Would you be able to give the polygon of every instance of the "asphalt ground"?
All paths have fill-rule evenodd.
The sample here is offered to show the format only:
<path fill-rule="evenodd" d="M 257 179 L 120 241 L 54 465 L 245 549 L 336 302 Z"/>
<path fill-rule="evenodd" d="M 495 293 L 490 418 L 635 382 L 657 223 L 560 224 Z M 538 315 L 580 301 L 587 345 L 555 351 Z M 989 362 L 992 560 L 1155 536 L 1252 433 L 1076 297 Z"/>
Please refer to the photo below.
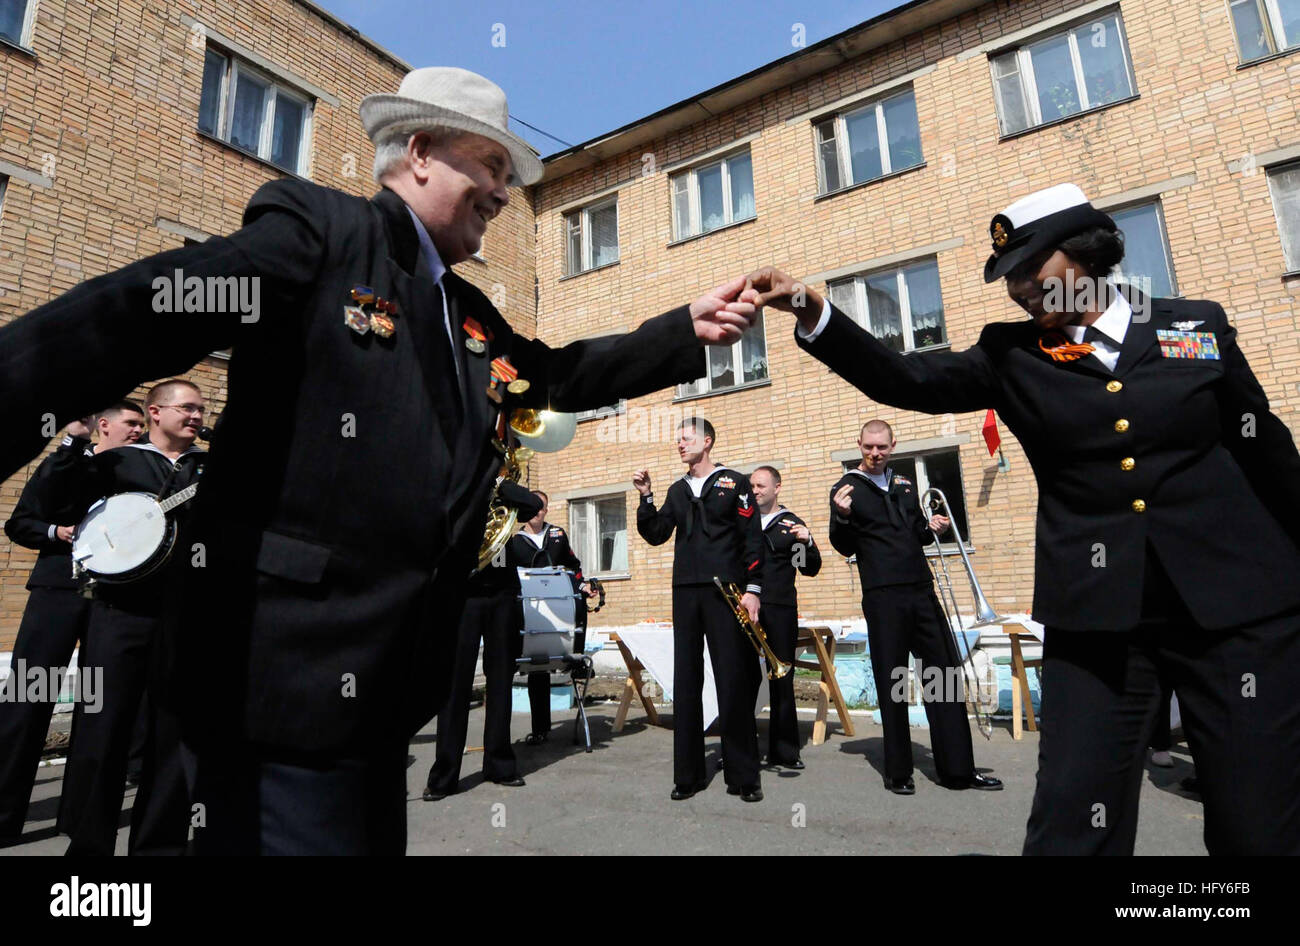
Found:
<path fill-rule="evenodd" d="M 613 734 L 614 703 L 588 707 L 594 745 L 590 754 L 572 743 L 574 712 L 558 713 L 548 742 L 534 748 L 521 743 L 530 723 L 527 714 L 514 714 L 515 749 L 526 787 L 508 788 L 483 781 L 479 753 L 464 756 L 460 792 L 438 802 L 423 802 L 420 795 L 436 749 L 433 723 L 412 740 L 408 773 L 408 855 L 519 854 L 530 855 L 760 855 L 1014 855 L 1020 852 L 1034 787 L 1038 738 L 1033 732 L 1014 742 L 1007 723 L 996 724 L 988 742 L 972 727 L 977 769 L 1003 779 L 1002 792 L 949 791 L 937 783 L 926 729 L 912 729 L 917 791 L 914 796 L 897 796 L 883 788 L 883 732 L 866 717 L 855 717 L 856 736 L 842 736 L 836 723 L 823 746 L 811 746 L 812 715 L 800 714 L 805 771 L 767 769 L 761 777 L 765 800 L 752 804 L 727 794 L 718 766 L 719 739 L 711 735 L 705 740 L 711 778 L 707 789 L 689 800 L 672 802 L 672 732 L 633 714 L 622 732 Z M 1184 746 L 1177 746 L 1174 769 L 1148 768 L 1142 785 L 1137 855 L 1203 855 L 1201 805 L 1178 785 L 1193 770 Z M 0 850 L 0 855 L 60 855 L 68 841 L 53 832 L 63 766 L 40 769 L 23 843 Z M 127 790 L 117 852 L 124 855 L 134 789 Z M 481 744 L 483 713 L 481 705 L 470 713 L 469 745 Z M 766 718 L 760 718 L 760 745 L 766 737 Z"/>

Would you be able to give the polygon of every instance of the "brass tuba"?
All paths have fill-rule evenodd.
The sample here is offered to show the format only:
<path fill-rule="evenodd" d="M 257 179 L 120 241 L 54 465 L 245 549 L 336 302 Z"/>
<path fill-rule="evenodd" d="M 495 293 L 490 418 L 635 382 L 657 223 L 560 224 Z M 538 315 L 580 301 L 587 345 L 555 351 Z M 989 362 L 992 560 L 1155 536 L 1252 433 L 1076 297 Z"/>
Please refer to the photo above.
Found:
<path fill-rule="evenodd" d="M 767 636 L 760 623 L 752 620 L 741 602 L 742 595 L 738 587 L 732 582 L 723 582 L 715 575 L 713 581 L 722 593 L 741 627 L 757 651 L 764 659 L 768 667 L 768 677 L 773 680 L 782 678 L 790 672 L 791 664 L 781 661 L 770 646 Z"/>
<path fill-rule="evenodd" d="M 484 537 L 481 542 L 475 574 L 485 568 L 498 555 L 514 532 L 517 521 L 517 510 L 501 501 L 499 487 L 505 479 L 519 484 L 526 478 L 528 463 L 537 452 L 558 452 L 570 443 L 576 431 L 576 415 L 531 408 L 522 408 L 511 411 L 506 439 L 520 441 L 517 445 L 509 446 L 499 438 L 494 438 L 493 446 L 502 455 L 503 463 L 487 514 Z"/>

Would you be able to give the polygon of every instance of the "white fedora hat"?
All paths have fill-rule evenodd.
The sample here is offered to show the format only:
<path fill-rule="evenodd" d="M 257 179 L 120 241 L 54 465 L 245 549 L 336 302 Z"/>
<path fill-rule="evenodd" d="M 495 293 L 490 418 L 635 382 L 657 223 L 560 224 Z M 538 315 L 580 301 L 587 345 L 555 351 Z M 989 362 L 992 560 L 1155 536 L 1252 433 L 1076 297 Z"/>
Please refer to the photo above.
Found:
<path fill-rule="evenodd" d="M 383 132 L 393 130 L 412 132 L 432 128 L 448 128 L 477 134 L 501 144 L 509 153 L 513 166 L 510 184 L 529 185 L 542 179 L 544 168 L 535 151 L 523 140 L 508 130 L 508 111 L 505 92 L 491 81 L 470 71 L 454 67 L 427 67 L 413 70 L 404 77 L 397 94 L 379 94 L 367 96 L 360 105 L 360 115 L 366 132 L 373 142 Z"/>

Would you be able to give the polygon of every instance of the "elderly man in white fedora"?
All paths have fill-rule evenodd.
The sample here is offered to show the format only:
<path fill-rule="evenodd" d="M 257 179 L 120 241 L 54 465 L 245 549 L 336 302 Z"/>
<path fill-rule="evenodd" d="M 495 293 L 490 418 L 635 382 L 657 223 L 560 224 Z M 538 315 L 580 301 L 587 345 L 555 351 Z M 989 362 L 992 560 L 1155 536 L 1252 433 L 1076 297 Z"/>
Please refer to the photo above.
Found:
<path fill-rule="evenodd" d="M 43 449 L 46 414 L 63 423 L 121 397 L 141 381 L 183 372 L 210 351 L 231 347 L 228 400 L 194 504 L 196 547 L 175 551 L 191 560 L 184 595 L 205 606 L 173 621 L 157 663 L 186 722 L 186 741 L 197 751 L 196 844 L 200 853 L 402 853 L 405 843 L 405 773 L 408 739 L 438 711 L 445 695 L 466 580 L 474 566 L 501 457 L 495 445 L 510 410 L 534 405 L 572 412 L 690 380 L 705 373 L 704 344 L 732 344 L 756 318 L 738 280 L 620 334 L 554 348 L 516 333 L 482 293 L 450 269 L 476 252 L 486 228 L 509 201 L 508 184 L 535 184 L 544 169 L 532 150 L 508 130 L 506 96 L 494 83 L 459 68 L 425 68 L 410 72 L 395 95 L 371 95 L 361 105 L 362 120 L 376 147 L 375 176 L 382 189 L 369 200 L 294 178 L 269 183 L 252 196 L 241 229 L 224 238 L 154 256 L 83 284 L 0 329 L 0 408 L 10 424 L 0 451 L 0 477 L 9 475 Z M 203 311 L 205 294 L 189 288 L 231 278 L 256 280 L 259 312 Z M 182 314 L 157 312 L 174 282 L 197 304 Z"/>

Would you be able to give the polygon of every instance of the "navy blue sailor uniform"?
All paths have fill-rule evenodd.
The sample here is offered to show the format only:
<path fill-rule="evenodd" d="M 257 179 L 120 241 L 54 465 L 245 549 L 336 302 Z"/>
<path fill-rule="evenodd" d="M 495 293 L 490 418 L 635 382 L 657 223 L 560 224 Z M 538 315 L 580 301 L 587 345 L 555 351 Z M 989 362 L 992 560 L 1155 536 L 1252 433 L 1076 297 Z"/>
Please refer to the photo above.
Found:
<path fill-rule="evenodd" d="M 81 595 L 72 573 L 71 544 L 57 538 L 56 528 L 77 523 L 71 511 L 61 510 L 57 495 L 52 495 L 48 485 L 53 455 L 46 457 L 32 473 L 3 529 L 13 543 L 39 551 L 26 585 L 29 595 L 13 647 L 9 687 L 19 684 L 19 668 L 66 668 L 79 641 L 83 641 L 90 611 L 90 601 Z M 0 840 L 20 837 L 55 704 L 54 699 L 30 700 L 0 699 Z"/>
<path fill-rule="evenodd" d="M 963 692 L 952 692 L 946 687 L 949 680 L 965 680 L 947 671 L 963 666 L 947 621 L 936 596 L 923 549 L 933 541 L 927 518 L 921 508 L 916 486 L 909 478 L 886 469 L 888 491 L 881 489 L 863 470 L 849 470 L 831 489 L 831 498 L 845 485 L 852 485 L 850 513 L 845 517 L 831 502 L 830 541 L 843 556 L 855 556 L 862 588 L 862 608 L 867 627 L 871 661 L 883 726 L 885 777 L 898 783 L 912 776 L 913 766 L 906 687 L 909 652 L 920 659 L 923 696 L 935 695 L 933 686 L 925 686 L 933 670 L 945 684 L 939 699 L 924 699 L 936 772 L 941 782 L 959 781 L 974 774 L 973 747 Z"/>
<path fill-rule="evenodd" d="M 146 728 L 143 768 L 133 807 L 128 847 L 129 854 L 181 854 L 186 848 L 190 818 L 190 786 L 194 777 L 192 758 L 183 747 L 176 695 L 166 679 L 175 662 L 169 652 L 168 621 L 183 620 L 186 606 L 181 587 L 193 561 L 190 507 L 183 504 L 172 513 L 179 527 L 171 556 L 156 572 L 131 583 L 97 585 L 78 669 L 102 673 L 103 689 L 97 711 L 91 713 L 83 700 L 74 709 L 73 736 L 64 775 L 58 827 L 70 836 L 69 854 L 112 856 L 137 715 L 144 700 Z M 86 454 L 87 439 L 70 437 L 52 456 L 51 488 L 66 498 L 79 520 L 99 498 L 127 491 L 171 495 L 199 481 L 207 451 L 191 446 L 173 461 L 149 440 L 93 454 Z"/>
<path fill-rule="evenodd" d="M 828 303 L 811 339 L 796 329 L 796 343 L 876 401 L 929 414 L 995 409 L 1023 447 L 1038 483 L 1033 617 L 1047 626 L 1038 782 L 1025 845 L 1026 853 L 1132 853 L 1145 749 L 1158 707 L 1161 679 L 1173 683 L 1201 784 L 1207 849 L 1213 854 L 1300 853 L 1300 582 L 1300 457 L 1288 428 L 1272 413 L 1222 307 L 1215 302 L 1150 298 L 1123 287 L 1120 292 L 1137 316 L 1093 353 L 1062 362 L 1032 321 L 987 324 L 972 349 L 902 356 L 893 352 Z M 1106 827 L 1094 826 L 1097 804 L 1107 808 Z M 1113 369 L 1098 356 L 1113 351 Z"/>
<path fill-rule="evenodd" d="M 782 507 L 774 511 L 762 526 L 765 548 L 762 584 L 762 610 L 760 622 L 767 635 L 769 643 L 779 660 L 790 663 L 794 660 L 798 631 L 798 602 L 795 572 L 812 578 L 819 573 L 822 562 L 820 551 L 812 539 L 806 543 L 800 542 L 790 530 L 790 526 L 806 524 L 789 509 Z M 789 764 L 799 760 L 799 737 L 793 685 L 795 676 L 792 672 L 777 680 L 769 680 L 769 720 L 768 759 L 771 764 Z"/>
<path fill-rule="evenodd" d="M 676 533 L 672 582 L 674 653 L 673 707 L 674 723 L 674 785 L 700 787 L 706 781 L 702 695 L 703 687 L 703 645 L 707 639 L 717 692 L 726 786 L 737 789 L 759 785 L 759 758 L 753 710 L 762 676 L 757 656 L 722 594 L 713 583 L 714 577 L 761 596 L 764 552 L 761 524 L 747 476 L 719 465 L 704 478 L 699 496 L 695 495 L 685 475 L 670 485 L 661 508 L 655 508 L 652 494 L 642 497 L 637 510 L 637 532 L 652 545 L 661 545 Z"/>
<path fill-rule="evenodd" d="M 560 566 L 572 571 L 575 593 L 579 593 L 579 586 L 584 580 L 580 561 L 574 552 L 564 528 L 543 522 L 542 540 L 540 545 L 522 530 L 511 537 L 509 544 L 511 557 L 522 567 L 532 568 L 552 566 Z M 532 723 L 531 733 L 544 735 L 551 729 L 550 696 L 550 675 L 547 671 L 526 674 Z M 584 652 L 588 612 L 584 597 L 576 600 L 575 619 L 574 652 Z"/>
<path fill-rule="evenodd" d="M 482 662 L 485 679 L 483 752 L 483 776 L 491 782 L 519 778 L 516 758 L 511 744 L 512 690 L 517 660 L 522 652 L 523 617 L 517 568 L 527 564 L 517 553 L 512 539 L 503 548 L 500 563 L 491 562 L 469 579 L 465 607 L 459 626 L 449 695 L 437 717 L 437 752 L 426 781 L 426 792 L 439 797 L 457 792 L 466 741 L 474 672 L 482 643 Z M 520 519 L 533 518 L 542 507 L 542 501 L 530 491 L 509 480 L 501 483 L 501 499 L 516 510 Z"/>

